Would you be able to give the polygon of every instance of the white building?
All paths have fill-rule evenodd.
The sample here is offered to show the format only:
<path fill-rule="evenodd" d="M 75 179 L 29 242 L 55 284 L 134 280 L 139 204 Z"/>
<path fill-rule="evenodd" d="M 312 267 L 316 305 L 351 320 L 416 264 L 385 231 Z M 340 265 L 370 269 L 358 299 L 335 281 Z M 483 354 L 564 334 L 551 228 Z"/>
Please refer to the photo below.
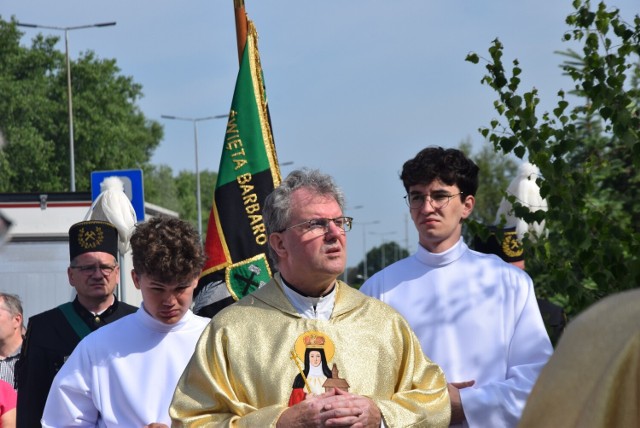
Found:
<path fill-rule="evenodd" d="M 75 294 L 67 279 L 67 269 L 69 262 L 68 231 L 71 225 L 84 219 L 91 206 L 91 192 L 69 192 L 71 193 L 15 194 L 0 193 L 0 212 L 13 223 L 9 232 L 10 237 L 0 249 L 0 291 L 15 294 L 21 298 L 23 305 L 25 324 L 29 317 L 74 299 Z M 141 300 L 140 292 L 134 287 L 130 273 L 132 267 L 130 251 L 124 257 L 120 254 L 121 278 L 117 292 L 119 299 L 138 307 Z M 161 215 L 179 217 L 176 212 L 145 202 L 145 218 Z"/>

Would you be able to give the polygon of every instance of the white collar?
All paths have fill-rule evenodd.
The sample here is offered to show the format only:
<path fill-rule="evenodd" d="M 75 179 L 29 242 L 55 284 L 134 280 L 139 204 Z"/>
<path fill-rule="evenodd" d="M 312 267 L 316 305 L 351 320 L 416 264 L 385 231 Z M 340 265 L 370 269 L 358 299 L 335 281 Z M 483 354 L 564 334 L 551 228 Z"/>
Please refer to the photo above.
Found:
<path fill-rule="evenodd" d="M 431 267 L 438 268 L 450 264 L 457 260 L 468 250 L 468 246 L 464 242 L 463 238 L 461 237 L 454 246 L 440 253 L 433 253 L 429 251 L 421 245 L 418 246 L 418 249 L 415 254 L 419 261 Z"/>
<path fill-rule="evenodd" d="M 291 288 L 287 286 L 283 279 L 283 289 L 286 296 L 296 310 L 303 318 L 329 320 L 331 316 L 335 303 L 335 299 L 337 286 L 334 286 L 332 291 L 326 295 L 321 297 L 310 297 L 304 296 L 298 293 Z"/>

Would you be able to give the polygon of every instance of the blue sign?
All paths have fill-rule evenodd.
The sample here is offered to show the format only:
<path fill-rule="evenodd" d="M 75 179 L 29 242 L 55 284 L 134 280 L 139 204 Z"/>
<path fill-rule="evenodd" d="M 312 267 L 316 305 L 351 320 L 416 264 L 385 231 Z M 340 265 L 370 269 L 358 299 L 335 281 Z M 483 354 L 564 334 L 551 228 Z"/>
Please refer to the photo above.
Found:
<path fill-rule="evenodd" d="M 124 183 L 124 192 L 130 200 L 134 209 L 138 221 L 143 221 L 145 216 L 144 203 L 144 196 L 142 170 L 137 169 L 133 170 L 96 171 L 91 173 L 91 179 L 92 201 L 95 201 L 101 192 L 101 183 L 108 177 L 117 177 Z"/>

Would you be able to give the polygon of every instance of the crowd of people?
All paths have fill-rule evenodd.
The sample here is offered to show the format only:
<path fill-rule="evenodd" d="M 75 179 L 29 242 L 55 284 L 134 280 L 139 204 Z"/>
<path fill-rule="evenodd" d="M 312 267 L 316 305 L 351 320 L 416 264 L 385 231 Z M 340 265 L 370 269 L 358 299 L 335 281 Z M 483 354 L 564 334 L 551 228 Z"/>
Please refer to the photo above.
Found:
<path fill-rule="evenodd" d="M 109 222 L 93 220 L 78 222 L 69 229 L 69 282 L 76 292 L 76 299 L 30 318 L 25 332 L 20 297 L 0 292 L 0 427 L 122 426 L 151 428 L 200 426 L 345 427 L 518 427 L 550 426 L 563 419 L 563 426 L 606 426 L 607 421 L 637 424 L 637 382 L 627 376 L 623 392 L 631 398 L 622 400 L 619 394 L 593 394 L 604 377 L 587 381 L 592 389 L 581 388 L 585 373 L 576 374 L 571 361 L 580 362 L 590 374 L 599 372 L 593 365 L 608 365 L 607 354 L 624 348 L 626 357 L 617 363 L 613 380 L 625 378 L 623 371 L 638 373 L 637 322 L 634 306 L 626 303 L 621 327 L 611 334 L 602 333 L 607 342 L 593 362 L 578 348 L 604 309 L 583 318 L 560 339 L 559 354 L 554 352 L 529 275 L 504 257 L 470 248 L 462 236 L 463 225 L 475 207 L 479 168 L 459 150 L 428 146 L 403 165 L 401 176 L 409 212 L 419 236 L 418 251 L 374 274 L 358 291 L 339 279 L 346 267 L 347 234 L 354 220 L 344 215 L 345 197 L 330 175 L 305 168 L 291 172 L 265 200 L 261 212 L 268 235 L 268 253 L 277 270 L 269 283 L 208 319 L 191 312 L 193 294 L 206 257 L 197 231 L 185 220 L 160 216 L 136 224 L 130 237 L 133 265 L 131 276 L 143 299 L 139 309 L 119 301 L 114 291 L 119 277 L 118 230 Z M 563 414 L 562 404 L 575 395 L 582 399 Z"/>

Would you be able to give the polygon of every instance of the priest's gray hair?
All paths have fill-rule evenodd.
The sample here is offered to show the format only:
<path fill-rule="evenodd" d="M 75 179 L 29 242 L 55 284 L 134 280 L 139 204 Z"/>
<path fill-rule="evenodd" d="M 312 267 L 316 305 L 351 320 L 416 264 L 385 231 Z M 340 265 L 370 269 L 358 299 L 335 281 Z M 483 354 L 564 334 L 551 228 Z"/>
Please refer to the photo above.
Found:
<path fill-rule="evenodd" d="M 268 234 L 281 231 L 290 226 L 291 214 L 291 197 L 294 191 L 301 188 L 305 188 L 319 195 L 333 197 L 343 211 L 344 209 L 344 195 L 342 191 L 335 183 L 331 176 L 323 173 L 316 169 L 302 168 L 291 172 L 281 183 L 277 188 L 276 188 L 266 197 L 263 208 L 263 220 Z M 273 261 L 277 262 L 276 255 L 269 245 L 269 253 Z"/>

